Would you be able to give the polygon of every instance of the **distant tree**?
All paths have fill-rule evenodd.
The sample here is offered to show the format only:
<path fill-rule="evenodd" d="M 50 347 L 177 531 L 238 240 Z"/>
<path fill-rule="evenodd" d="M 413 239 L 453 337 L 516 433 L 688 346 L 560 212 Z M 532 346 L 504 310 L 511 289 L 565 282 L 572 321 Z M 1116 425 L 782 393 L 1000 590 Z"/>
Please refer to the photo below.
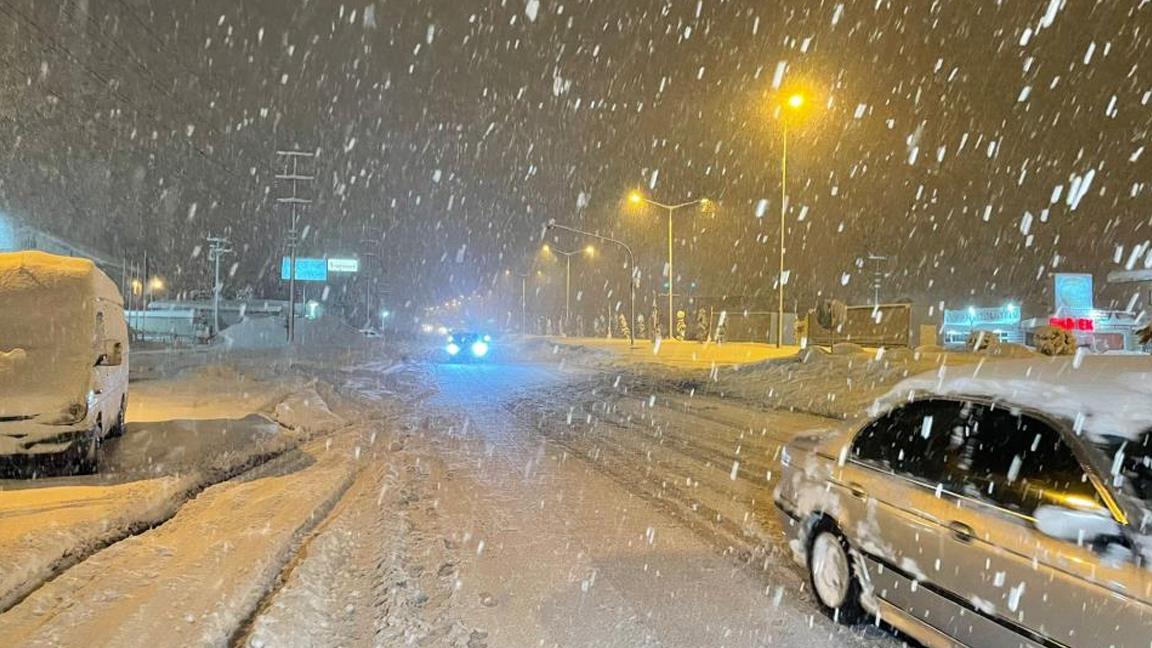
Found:
<path fill-rule="evenodd" d="M 696 322 L 697 330 L 697 340 L 703 343 L 708 341 L 710 336 L 710 319 L 707 310 L 704 308 L 698 308 Z"/>
<path fill-rule="evenodd" d="M 714 337 L 717 344 L 721 344 L 726 341 L 727 317 L 727 312 L 722 310 L 719 316 Z"/>
<path fill-rule="evenodd" d="M 645 317 L 642 313 L 637 316 L 637 337 L 643 339 L 649 338 L 648 337 L 647 325 Z"/>
<path fill-rule="evenodd" d="M 1144 346 L 1152 344 L 1152 322 L 1135 331 L 1137 335 L 1139 343 Z"/>
<path fill-rule="evenodd" d="M 605 337 L 606 333 L 606 329 L 604 321 L 602 316 L 599 315 L 594 318 L 593 325 L 593 330 L 595 337 Z"/>
<path fill-rule="evenodd" d="M 631 337 L 631 333 L 629 325 L 627 319 L 622 312 L 618 316 L 618 326 L 621 338 L 627 338 Z"/>

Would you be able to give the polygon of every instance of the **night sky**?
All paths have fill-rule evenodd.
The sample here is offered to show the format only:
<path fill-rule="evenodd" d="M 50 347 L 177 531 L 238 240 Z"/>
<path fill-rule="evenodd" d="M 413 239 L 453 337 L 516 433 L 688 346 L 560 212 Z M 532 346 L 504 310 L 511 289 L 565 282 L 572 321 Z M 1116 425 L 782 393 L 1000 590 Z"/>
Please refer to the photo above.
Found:
<path fill-rule="evenodd" d="M 812 106 L 790 130 L 788 242 L 791 303 L 808 309 L 820 295 L 861 302 L 871 294 L 867 253 L 890 256 L 884 298 L 990 304 L 1013 298 L 1042 311 L 1051 271 L 1092 271 L 1152 267 L 1152 151 L 1146 150 L 1152 115 L 1152 3 L 1145 0 L 998 2 L 627 0 L 349 0 L 0 0 L 0 203 L 8 213 L 108 251 L 138 259 L 147 251 L 176 287 L 191 289 L 210 285 L 203 237 L 227 229 L 242 249 L 229 282 L 275 297 L 286 215 L 272 200 L 285 189 L 274 182 L 276 148 L 298 147 L 319 152 L 304 251 L 315 254 L 376 252 L 395 297 L 423 304 L 477 291 L 504 291 L 504 271 L 555 270 L 555 263 L 536 256 L 548 218 L 624 238 L 636 249 L 648 300 L 662 280 L 666 225 L 660 213 L 629 210 L 622 199 L 634 187 L 665 203 L 707 196 L 719 202 L 715 214 L 678 213 L 677 281 L 700 295 L 758 307 L 775 304 L 781 141 L 775 106 L 785 90 L 804 89 Z M 621 256 L 605 249 L 595 262 L 577 265 L 588 308 L 625 284 Z M 1133 287 L 1108 292 L 1125 308 Z"/>

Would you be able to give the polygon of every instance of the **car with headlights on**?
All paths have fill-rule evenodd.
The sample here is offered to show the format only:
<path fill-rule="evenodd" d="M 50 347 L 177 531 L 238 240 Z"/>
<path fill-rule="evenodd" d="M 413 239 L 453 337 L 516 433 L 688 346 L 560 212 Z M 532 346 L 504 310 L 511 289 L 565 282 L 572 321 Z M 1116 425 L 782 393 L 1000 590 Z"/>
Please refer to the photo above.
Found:
<path fill-rule="evenodd" d="M 448 335 L 444 349 L 449 361 L 459 362 L 478 361 L 487 357 L 491 351 L 492 339 L 490 335 L 472 331 L 455 331 Z"/>
<path fill-rule="evenodd" d="M 1116 648 L 1148 647 L 1152 634 L 1152 359 L 1145 357 L 1080 357 L 1073 359 L 1005 361 L 949 368 L 905 381 L 877 402 L 864 420 L 795 440 L 781 451 L 782 473 L 774 495 L 794 558 L 805 567 L 814 599 L 825 612 L 844 624 L 876 617 L 928 646 L 1014 647 L 1109 646 Z"/>

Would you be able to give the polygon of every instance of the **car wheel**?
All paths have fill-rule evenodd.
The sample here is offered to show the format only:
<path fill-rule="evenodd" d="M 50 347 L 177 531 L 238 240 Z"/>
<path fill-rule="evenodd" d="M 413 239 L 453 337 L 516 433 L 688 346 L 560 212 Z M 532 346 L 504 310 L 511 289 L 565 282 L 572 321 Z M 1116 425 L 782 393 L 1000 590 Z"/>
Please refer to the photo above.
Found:
<path fill-rule="evenodd" d="M 860 602 L 861 586 L 855 572 L 854 562 L 846 540 L 830 525 L 819 525 L 813 530 L 808 551 L 808 564 L 811 588 L 817 601 L 826 614 L 839 623 L 854 624 L 863 619 L 865 614 Z"/>

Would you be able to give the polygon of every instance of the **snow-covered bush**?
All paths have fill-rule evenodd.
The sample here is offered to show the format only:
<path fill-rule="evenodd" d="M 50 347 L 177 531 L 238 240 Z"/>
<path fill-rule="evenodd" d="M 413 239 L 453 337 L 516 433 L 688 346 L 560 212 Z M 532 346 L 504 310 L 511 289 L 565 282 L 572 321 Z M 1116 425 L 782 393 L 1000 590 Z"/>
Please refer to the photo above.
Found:
<path fill-rule="evenodd" d="M 967 349 L 974 352 L 989 351 L 999 346 L 1001 341 L 999 334 L 991 331 L 977 329 L 970 332 L 966 344 Z"/>
<path fill-rule="evenodd" d="M 1077 349 L 1077 341 L 1071 331 L 1051 326 L 1045 326 L 1037 329 L 1034 334 L 1034 344 L 1038 352 L 1049 356 L 1074 355 Z"/>

